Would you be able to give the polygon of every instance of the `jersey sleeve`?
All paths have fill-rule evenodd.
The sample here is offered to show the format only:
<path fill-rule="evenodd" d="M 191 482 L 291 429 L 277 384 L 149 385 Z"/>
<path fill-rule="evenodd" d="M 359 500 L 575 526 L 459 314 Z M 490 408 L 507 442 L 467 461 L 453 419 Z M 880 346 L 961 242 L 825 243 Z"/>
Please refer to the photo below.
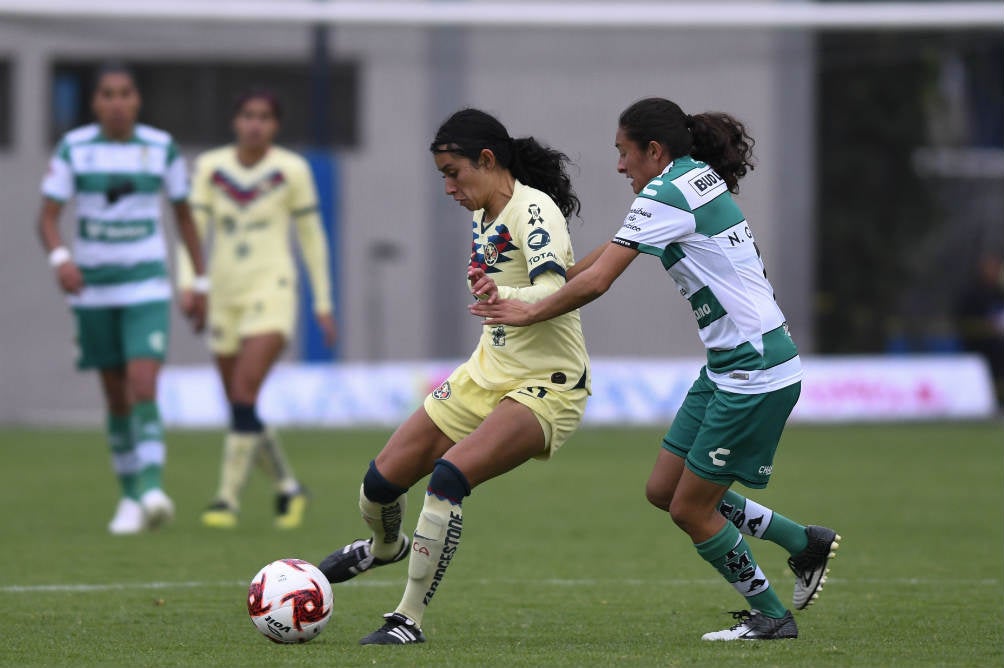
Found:
<path fill-rule="evenodd" d="M 318 206 L 318 199 L 312 173 L 308 163 L 302 159 L 297 159 L 295 169 L 291 169 L 290 209 L 293 215 L 298 215 L 316 211 Z"/>
<path fill-rule="evenodd" d="M 211 201 L 211 169 L 210 162 L 204 154 L 196 160 L 189 196 L 189 204 L 192 210 L 192 216 L 200 239 L 204 244 L 212 218 Z M 179 242 L 176 247 L 175 263 L 176 271 L 176 284 L 180 290 L 191 287 L 195 277 L 194 269 L 187 249 L 183 243 Z"/>
<path fill-rule="evenodd" d="M 314 313 L 319 314 L 330 313 L 333 309 L 329 271 L 328 243 L 317 205 L 317 197 L 310 166 L 304 161 L 299 161 L 291 182 L 291 211 L 296 227 L 297 239 L 306 269 L 310 280 Z"/>
<path fill-rule="evenodd" d="M 75 193 L 75 181 L 71 163 L 69 146 L 64 139 L 53 153 L 49 161 L 47 171 L 41 182 L 41 192 L 43 196 L 56 201 L 64 202 L 72 198 Z"/>
<path fill-rule="evenodd" d="M 646 197 L 636 197 L 620 228 L 613 238 L 613 242 L 651 255 L 661 255 L 667 245 L 694 231 L 696 226 L 695 218 L 689 210 Z"/>
<path fill-rule="evenodd" d="M 211 215 L 212 197 L 212 167 L 210 158 L 208 154 L 203 154 L 195 160 L 189 196 L 189 203 L 193 211 L 202 210 L 206 216 Z"/>
<path fill-rule="evenodd" d="M 566 220 L 555 204 L 549 198 L 542 201 L 530 201 L 524 214 L 527 221 L 516 226 L 518 236 L 517 243 L 523 250 L 530 282 L 535 283 L 540 276 L 546 272 L 552 272 L 561 277 L 563 284 L 567 269 L 572 263 L 573 254 Z"/>
<path fill-rule="evenodd" d="M 564 275 L 550 271 L 539 273 L 533 285 L 527 287 L 497 286 L 498 294 L 501 299 L 514 299 L 528 303 L 534 303 L 542 300 L 559 290 L 565 283 Z"/>
<path fill-rule="evenodd" d="M 185 161 L 175 142 L 171 140 L 168 145 L 167 150 L 166 166 L 164 178 L 164 186 L 168 199 L 174 202 L 182 201 L 188 198 L 189 192 L 188 176 Z"/>

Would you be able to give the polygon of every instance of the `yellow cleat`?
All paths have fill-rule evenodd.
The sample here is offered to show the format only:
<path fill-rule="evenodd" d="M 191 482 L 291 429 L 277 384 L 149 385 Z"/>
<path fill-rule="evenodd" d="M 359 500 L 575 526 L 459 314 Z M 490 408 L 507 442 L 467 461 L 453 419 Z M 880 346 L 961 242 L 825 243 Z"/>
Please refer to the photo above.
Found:
<path fill-rule="evenodd" d="M 224 502 L 215 502 L 202 514 L 201 519 L 202 525 L 209 528 L 226 529 L 236 528 L 238 521 L 237 513 Z"/>
<path fill-rule="evenodd" d="M 275 519 L 275 527 L 278 529 L 294 529 L 300 527 L 303 521 L 303 517 L 307 507 L 309 498 L 305 489 L 300 488 L 296 491 L 289 494 L 280 494 L 277 498 L 277 515 Z"/>

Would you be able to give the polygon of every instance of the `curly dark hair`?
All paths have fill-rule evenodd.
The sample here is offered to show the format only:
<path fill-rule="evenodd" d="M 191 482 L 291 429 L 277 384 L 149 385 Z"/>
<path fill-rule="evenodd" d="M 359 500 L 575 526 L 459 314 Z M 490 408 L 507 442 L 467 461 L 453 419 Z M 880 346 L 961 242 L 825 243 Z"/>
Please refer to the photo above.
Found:
<path fill-rule="evenodd" d="M 572 186 L 566 169 L 570 161 L 567 155 L 540 143 L 532 137 L 512 138 L 505 127 L 494 117 L 484 111 L 468 108 L 456 112 L 440 126 L 429 148 L 433 153 L 450 152 L 477 162 L 483 149 L 491 149 L 499 165 L 509 170 L 521 183 L 542 191 L 552 199 L 566 218 L 581 211 L 581 203 Z"/>
<path fill-rule="evenodd" d="M 662 98 L 646 98 L 631 105 L 620 115 L 619 125 L 631 140 L 640 146 L 644 146 L 653 140 L 664 146 L 674 159 L 687 155 L 710 165 L 725 181 L 730 192 L 739 193 L 738 181 L 754 168 L 752 150 L 755 141 L 748 133 L 744 124 L 729 114 L 718 112 L 707 112 L 691 116 L 686 114 L 676 103 Z"/>

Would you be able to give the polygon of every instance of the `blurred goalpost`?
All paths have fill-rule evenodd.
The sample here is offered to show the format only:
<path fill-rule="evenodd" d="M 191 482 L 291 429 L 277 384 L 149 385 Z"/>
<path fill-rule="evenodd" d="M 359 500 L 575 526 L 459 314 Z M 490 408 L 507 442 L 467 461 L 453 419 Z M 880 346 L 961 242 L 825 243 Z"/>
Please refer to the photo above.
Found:
<path fill-rule="evenodd" d="M 519 27 L 597 29 L 630 27 L 634 29 L 683 28 L 742 28 L 887 30 L 892 29 L 1004 29 L 1004 2 L 844 2 L 820 3 L 795 1 L 715 3 L 683 2 L 476 2 L 437 0 L 424 2 L 305 0 L 0 0 L 0 18 L 119 20 L 125 21 L 154 20 L 301 25 L 353 25 L 419 27 L 465 26 L 470 27 Z"/>

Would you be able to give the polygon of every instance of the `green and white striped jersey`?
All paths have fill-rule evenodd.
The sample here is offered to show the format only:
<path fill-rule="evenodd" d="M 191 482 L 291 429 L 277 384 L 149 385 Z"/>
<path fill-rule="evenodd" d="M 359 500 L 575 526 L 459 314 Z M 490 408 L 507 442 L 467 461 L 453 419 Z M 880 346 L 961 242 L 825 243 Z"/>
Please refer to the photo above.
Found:
<path fill-rule="evenodd" d="M 776 302 L 749 224 L 729 193 L 724 180 L 709 166 L 686 155 L 669 164 L 662 174 L 651 180 L 636 198 L 613 242 L 658 257 L 683 296 L 690 302 L 707 355 L 707 375 L 717 386 L 729 392 L 755 394 L 776 390 L 801 380 L 801 366 L 796 347 L 788 333 L 784 316 Z"/>
<path fill-rule="evenodd" d="M 188 193 L 188 181 L 184 161 L 169 133 L 144 125 L 137 125 L 129 141 L 110 141 L 103 136 L 99 125 L 91 124 L 68 132 L 56 148 L 41 186 L 43 196 L 61 202 L 76 199 L 76 232 L 74 244 L 74 259 L 83 274 L 85 286 L 81 294 L 69 296 L 69 303 L 79 307 L 118 306 L 171 298 L 171 290 L 166 261 L 166 248 L 161 226 L 161 190 L 173 201 L 186 200 Z"/>

